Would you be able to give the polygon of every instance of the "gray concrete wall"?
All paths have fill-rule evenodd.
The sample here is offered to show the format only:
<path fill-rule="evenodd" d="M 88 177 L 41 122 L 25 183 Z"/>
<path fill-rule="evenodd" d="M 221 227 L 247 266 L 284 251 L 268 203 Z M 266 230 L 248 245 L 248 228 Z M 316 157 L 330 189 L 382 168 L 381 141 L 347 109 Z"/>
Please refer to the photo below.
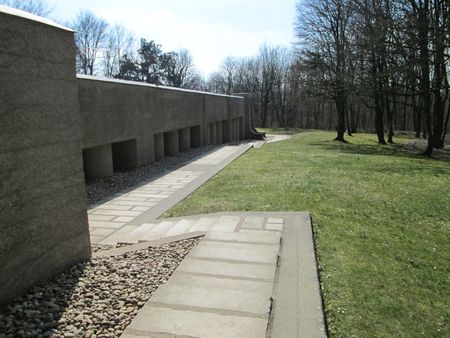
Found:
<path fill-rule="evenodd" d="M 137 154 L 137 144 L 136 139 L 118 142 L 112 144 L 113 169 L 115 171 L 125 171 L 134 168 L 138 167 Z"/>
<path fill-rule="evenodd" d="M 251 131 L 251 129 L 253 125 L 253 118 L 254 120 L 253 113 L 254 115 L 253 108 L 253 103 L 252 101 L 253 99 L 250 94 L 246 93 L 237 93 L 233 95 L 242 97 L 245 99 L 243 107 L 244 110 L 244 114 L 242 115 L 242 119 L 240 123 L 241 124 L 240 128 L 241 128 L 240 134 L 243 139 L 252 139 L 254 136 Z"/>
<path fill-rule="evenodd" d="M 191 128 L 187 127 L 189 128 L 184 128 L 179 130 L 179 151 L 183 152 L 188 150 L 191 149 Z"/>
<path fill-rule="evenodd" d="M 105 145 L 89 148 L 83 150 L 83 164 L 85 173 L 89 177 L 98 177 L 109 176 L 113 175 L 113 165 L 112 144 L 107 144 Z"/>
<path fill-rule="evenodd" d="M 174 156 L 178 155 L 179 151 L 179 134 L 177 130 L 172 130 L 174 131 L 165 132 L 164 135 L 164 152 L 165 156 Z"/>
<path fill-rule="evenodd" d="M 164 147 L 164 134 L 162 133 L 156 133 L 154 136 L 154 157 L 156 161 L 163 159 L 164 157 L 165 152 Z"/>
<path fill-rule="evenodd" d="M 190 140 L 191 148 L 197 148 L 201 146 L 202 144 L 201 127 L 199 126 L 195 126 L 190 128 Z"/>
<path fill-rule="evenodd" d="M 77 87 L 75 76 L 75 49 L 73 32 L 19 11 L 11 10 L 1 6 L 0 11 L 0 240 L 0 305 L 4 304 L 36 282 L 44 281 L 79 261 L 86 259 L 90 256 L 90 249 L 80 137 L 80 126 Z"/>
<path fill-rule="evenodd" d="M 212 94 L 127 81 L 113 80 L 87 76 L 78 76 L 79 95 L 83 149 L 87 149 L 130 140 L 136 140 L 136 161 L 131 161 L 129 167 L 146 165 L 162 158 L 163 154 L 172 156 L 181 151 L 187 151 L 193 146 L 197 147 L 211 142 L 220 143 L 238 140 L 236 120 L 245 116 L 245 103 L 243 97 Z M 101 167 L 109 166 L 109 161 L 97 164 Z M 164 134 L 164 141 L 157 135 L 159 134 Z M 90 176 L 90 172 L 86 171 L 86 175 Z"/>

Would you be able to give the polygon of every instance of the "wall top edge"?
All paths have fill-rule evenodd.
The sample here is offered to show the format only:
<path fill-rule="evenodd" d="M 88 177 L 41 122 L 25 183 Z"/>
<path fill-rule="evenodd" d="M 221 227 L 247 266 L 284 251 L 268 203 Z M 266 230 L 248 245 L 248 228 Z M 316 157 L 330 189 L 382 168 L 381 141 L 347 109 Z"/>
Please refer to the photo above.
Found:
<path fill-rule="evenodd" d="M 236 98 L 242 99 L 245 97 L 239 96 L 213 93 L 209 92 L 199 91 L 181 88 L 150 84 L 142 82 L 125 80 L 114 79 L 103 77 L 93 76 L 80 74 L 76 74 L 78 79 L 106 82 L 121 84 L 127 85 L 140 86 L 149 87 L 166 90 L 169 90 L 200 94 L 223 97 Z"/>
<path fill-rule="evenodd" d="M 3 5 L 0 5 L 0 14 L 6 14 L 19 17 L 30 20 L 47 25 L 67 31 L 71 32 L 75 32 L 73 30 L 57 23 L 47 18 L 42 17 L 20 10 Z"/>

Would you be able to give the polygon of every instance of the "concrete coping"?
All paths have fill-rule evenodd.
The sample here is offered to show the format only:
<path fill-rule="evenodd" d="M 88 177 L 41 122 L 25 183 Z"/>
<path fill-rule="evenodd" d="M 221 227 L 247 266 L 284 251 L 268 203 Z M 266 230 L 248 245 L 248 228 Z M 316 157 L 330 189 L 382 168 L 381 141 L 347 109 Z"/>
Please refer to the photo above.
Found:
<path fill-rule="evenodd" d="M 171 90 L 191 93 L 202 94 L 214 96 L 244 99 L 244 97 L 240 96 L 221 94 L 214 93 L 187 89 L 181 88 L 158 85 L 135 81 L 115 79 L 97 76 L 86 75 L 82 74 L 77 74 L 77 78 L 80 79 L 96 81 L 100 81 L 120 84 L 127 85 L 142 86 L 162 89 L 165 90 Z"/>
<path fill-rule="evenodd" d="M 57 28 L 67 31 L 72 32 L 74 32 L 74 30 L 59 24 L 47 18 L 46 18 L 32 14 L 28 12 L 13 8 L 4 5 L 0 5 L 0 13 L 2 13 L 19 17 L 29 20 L 30 20 Z"/>

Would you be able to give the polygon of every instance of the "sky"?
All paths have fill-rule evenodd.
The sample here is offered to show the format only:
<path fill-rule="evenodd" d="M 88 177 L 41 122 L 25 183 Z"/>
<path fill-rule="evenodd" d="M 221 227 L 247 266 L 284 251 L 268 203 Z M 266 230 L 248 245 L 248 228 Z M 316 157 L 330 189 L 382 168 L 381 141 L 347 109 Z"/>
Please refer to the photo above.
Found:
<path fill-rule="evenodd" d="M 138 39 L 142 37 L 162 45 L 162 49 L 166 52 L 186 48 L 191 52 L 196 67 L 206 76 L 219 69 L 221 63 L 227 56 L 238 57 L 249 57 L 257 54 L 260 45 L 266 42 L 272 45 L 290 46 L 294 38 L 293 27 L 296 0 L 77 0 L 47 0 L 55 8 L 52 16 L 63 22 L 67 22 L 73 20 L 78 12 L 85 9 L 89 10 L 113 25 L 117 23 L 122 25 L 135 34 Z"/>

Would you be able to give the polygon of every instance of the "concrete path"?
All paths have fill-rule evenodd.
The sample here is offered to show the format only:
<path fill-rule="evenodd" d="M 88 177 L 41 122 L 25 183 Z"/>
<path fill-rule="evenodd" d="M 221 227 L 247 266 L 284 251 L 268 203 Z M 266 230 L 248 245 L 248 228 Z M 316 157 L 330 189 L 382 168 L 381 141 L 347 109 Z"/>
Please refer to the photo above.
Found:
<path fill-rule="evenodd" d="M 169 224 L 175 225 L 190 224 L 191 228 L 202 229 L 208 232 L 197 247 L 192 250 L 179 266 L 166 284 L 160 287 L 121 336 L 127 338 L 148 337 L 325 337 L 325 331 L 309 213 L 256 213 L 236 212 L 204 215 L 173 219 L 161 220 L 155 227 L 165 227 Z"/>
<path fill-rule="evenodd" d="M 121 240 L 119 234 L 124 234 L 150 220 L 156 219 L 165 212 L 194 191 L 227 165 L 240 156 L 254 145 L 250 142 L 244 142 L 235 145 L 229 144 L 221 146 L 177 170 L 168 173 L 158 178 L 143 182 L 137 187 L 117 194 L 105 202 L 92 206 L 88 213 L 91 238 L 92 243 L 114 244 Z"/>
<path fill-rule="evenodd" d="M 160 244 L 189 237 L 204 235 L 199 245 L 192 250 L 179 266 L 165 285 L 160 286 L 121 336 L 126 338 L 149 337 L 306 337 L 326 337 L 324 320 L 309 212 L 231 212 L 155 220 L 163 213 L 196 189 L 229 163 L 249 149 L 253 144 L 246 143 L 234 146 L 226 145 L 199 158 L 183 167 L 114 197 L 108 201 L 93 208 L 89 212 L 92 242 L 107 244 L 126 243 L 133 245 L 99 253 L 103 255 Z"/>
<path fill-rule="evenodd" d="M 283 135 L 267 134 L 266 136 L 267 138 L 266 143 L 272 143 L 287 140 L 291 138 L 291 135 Z"/>

